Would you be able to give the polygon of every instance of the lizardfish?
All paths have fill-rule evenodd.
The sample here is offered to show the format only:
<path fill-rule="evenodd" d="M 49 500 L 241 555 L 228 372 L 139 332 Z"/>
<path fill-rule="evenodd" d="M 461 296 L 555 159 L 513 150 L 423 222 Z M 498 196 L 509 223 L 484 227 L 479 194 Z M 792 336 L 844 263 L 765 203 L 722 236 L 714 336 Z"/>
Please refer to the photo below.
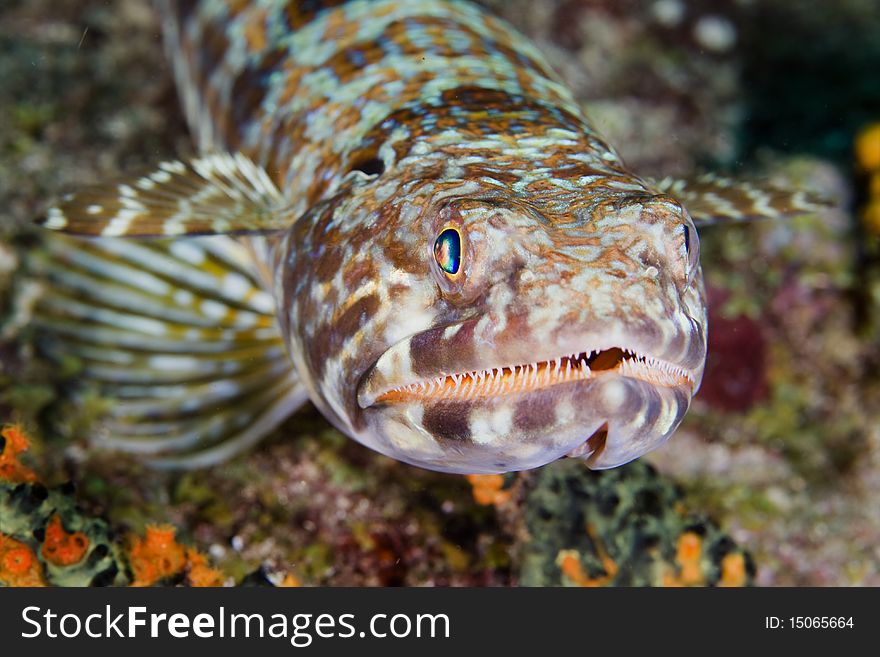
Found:
<path fill-rule="evenodd" d="M 761 188 L 720 178 L 652 181 L 634 174 L 592 126 L 572 94 L 530 41 L 474 3 L 447 0 L 161 1 L 157 3 L 180 97 L 199 155 L 189 161 L 162 161 L 149 173 L 66 197 L 42 221 L 47 228 L 79 236 L 50 238 L 45 268 L 52 284 L 35 318 L 54 354 L 76 356 L 83 364 L 82 375 L 111 400 L 97 436 L 101 445 L 147 454 L 160 465 L 195 466 L 216 462 L 262 439 L 308 399 L 343 433 L 388 456 L 429 469 L 463 473 L 495 473 L 533 468 L 565 456 L 583 458 L 592 469 L 619 466 L 663 444 L 679 426 L 700 383 L 706 358 L 707 315 L 696 225 L 717 220 L 771 217 L 816 209 L 809 193 Z"/>

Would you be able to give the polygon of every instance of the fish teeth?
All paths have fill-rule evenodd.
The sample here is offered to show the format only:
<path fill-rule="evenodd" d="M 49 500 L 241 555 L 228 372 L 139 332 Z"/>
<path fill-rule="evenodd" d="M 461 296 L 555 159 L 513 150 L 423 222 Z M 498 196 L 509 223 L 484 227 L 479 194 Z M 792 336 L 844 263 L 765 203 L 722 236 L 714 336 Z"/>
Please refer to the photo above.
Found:
<path fill-rule="evenodd" d="M 466 377 L 467 380 L 460 390 L 460 395 L 464 397 L 465 399 L 469 399 L 472 393 L 477 381 L 475 375 L 471 375 Z"/>
<path fill-rule="evenodd" d="M 435 395 L 439 397 L 467 399 L 483 395 L 501 395 L 559 383 L 591 379 L 595 376 L 589 365 L 589 360 L 603 351 L 591 350 L 557 357 L 545 361 L 488 368 L 461 373 L 442 374 L 433 378 L 412 382 L 393 388 L 384 394 L 396 393 L 417 397 Z M 619 348 L 624 357 L 615 369 L 620 374 L 662 385 L 680 385 L 684 381 L 693 383 L 693 375 L 686 369 L 653 356 L 641 354 L 629 348 Z"/>
<path fill-rule="evenodd" d="M 514 379 L 513 372 L 513 368 L 506 368 L 502 368 L 501 387 L 500 392 L 505 392 L 509 390 Z M 507 369 L 509 373 L 505 377 L 504 373 L 505 369 Z"/>

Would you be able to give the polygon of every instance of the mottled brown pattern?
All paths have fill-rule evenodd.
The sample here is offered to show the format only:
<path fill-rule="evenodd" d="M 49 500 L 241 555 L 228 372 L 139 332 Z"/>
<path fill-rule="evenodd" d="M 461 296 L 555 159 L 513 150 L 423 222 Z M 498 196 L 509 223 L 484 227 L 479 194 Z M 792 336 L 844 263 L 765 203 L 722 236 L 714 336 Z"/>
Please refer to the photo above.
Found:
<path fill-rule="evenodd" d="M 420 50 L 407 41 L 408 35 L 408 27 L 404 21 L 394 21 L 387 25 L 377 39 L 363 42 L 355 42 L 340 50 L 326 61 L 326 66 L 333 70 L 340 84 L 349 83 L 355 77 L 361 74 L 363 69 L 382 61 L 387 54 L 382 45 L 382 39 L 393 43 L 402 55 L 410 55 Z M 451 56 L 457 52 L 450 47 L 444 51 L 431 53 L 437 56 Z"/>
<path fill-rule="evenodd" d="M 389 23 L 376 39 L 365 42 L 354 43 L 339 51 L 324 64 L 334 71 L 341 85 L 348 83 L 366 67 L 380 62 L 388 54 L 381 44 L 388 43 L 393 44 L 395 56 L 413 56 L 453 58 L 461 56 L 480 56 L 492 51 L 502 55 L 520 74 L 518 78 L 523 86 L 527 85 L 525 73 L 529 72 L 545 76 L 551 74 L 548 68 L 503 44 L 487 40 L 468 26 L 447 18 L 432 16 L 423 16 Z M 430 46 L 426 48 L 413 42 L 411 36 L 416 28 L 422 28 L 432 37 Z M 460 39 L 453 43 L 446 39 L 447 30 L 455 30 L 458 35 L 467 40 L 463 44 Z"/>
<path fill-rule="evenodd" d="M 483 88 L 466 83 L 458 87 L 442 92 L 438 104 L 429 108 L 407 107 L 391 112 L 384 121 L 365 134 L 358 150 L 352 155 L 352 159 L 363 157 L 365 153 L 375 152 L 377 145 L 386 142 L 396 127 L 405 125 L 411 137 L 393 145 L 397 162 L 406 157 L 418 139 L 431 139 L 432 133 L 454 129 L 460 132 L 462 141 L 458 144 L 444 146 L 441 150 L 460 156 L 466 155 L 468 139 L 477 138 L 485 134 L 514 134 L 514 130 L 526 135 L 537 136 L 553 128 L 578 131 L 578 120 L 565 111 L 503 91 Z M 402 89 L 401 98 L 417 97 L 420 87 L 431 79 L 416 76 Z M 590 175 L 596 171 L 585 164 L 575 164 L 581 175 Z M 497 174 L 503 178 L 518 175 L 514 173 L 505 174 L 500 166 Z M 431 133 L 426 132 L 425 123 L 429 116 L 431 121 Z M 492 108 L 491 122 L 486 121 L 488 108 Z M 571 153 L 583 151 L 574 147 L 565 147 Z M 430 174 L 422 172 L 422 180 Z M 341 124 L 347 124 L 344 115 Z M 482 154 L 491 160 L 491 154 Z"/>

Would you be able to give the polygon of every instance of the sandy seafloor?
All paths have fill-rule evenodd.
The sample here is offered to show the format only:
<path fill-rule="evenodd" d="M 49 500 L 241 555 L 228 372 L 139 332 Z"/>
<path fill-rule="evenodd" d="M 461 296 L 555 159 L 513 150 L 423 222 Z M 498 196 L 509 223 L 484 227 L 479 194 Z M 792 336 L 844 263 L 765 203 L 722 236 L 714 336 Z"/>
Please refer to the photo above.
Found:
<path fill-rule="evenodd" d="M 641 175 L 680 175 L 707 168 L 737 175 L 778 174 L 842 199 L 841 208 L 787 222 L 708 228 L 701 234 L 704 266 L 711 299 L 710 354 L 704 385 L 682 427 L 666 446 L 647 457 L 665 486 L 653 501 L 700 517 L 716 541 L 749 553 L 756 585 L 880 585 L 880 273 L 877 236 L 859 225 L 854 208 L 859 197 L 851 147 L 858 129 L 880 119 L 880 4 L 873 0 L 515 0 L 486 2 L 535 40 L 584 103 L 597 126 Z M 590 577 L 604 577 L 602 552 L 630 567 L 631 579 L 607 577 L 607 583 L 662 583 L 637 565 L 640 545 L 620 542 L 621 526 L 594 520 L 599 497 L 585 493 L 573 503 L 572 492 L 609 482 L 570 462 L 506 478 L 507 499 L 498 505 L 478 505 L 465 478 L 422 471 L 374 454 L 338 434 L 311 407 L 301 410 L 255 450 L 219 468 L 182 474 L 152 472 L 129 459 L 90 450 L 77 410 L 65 402 L 58 370 L 34 352 L 27 320 L 30 301 L 40 290 L 21 276 L 21 262 L 41 237 L 29 222 L 44 212 L 54 195 L 142 168 L 160 159 L 192 153 L 152 14 L 143 0 L 1 0 L 0 5 L 0 422 L 22 421 L 34 440 L 30 462 L 49 485 L 73 479 L 83 512 L 103 518 L 121 535 L 161 521 L 176 525 L 180 539 L 204 551 L 232 583 L 253 572 L 292 573 L 304 584 L 498 585 L 575 583 L 559 573 L 559 549 L 577 548 Z M 680 569 L 675 550 L 683 524 L 666 533 L 660 528 L 661 559 Z M 611 474 L 622 490 L 650 474 L 638 464 Z M 666 509 L 647 510 L 663 526 Z"/>

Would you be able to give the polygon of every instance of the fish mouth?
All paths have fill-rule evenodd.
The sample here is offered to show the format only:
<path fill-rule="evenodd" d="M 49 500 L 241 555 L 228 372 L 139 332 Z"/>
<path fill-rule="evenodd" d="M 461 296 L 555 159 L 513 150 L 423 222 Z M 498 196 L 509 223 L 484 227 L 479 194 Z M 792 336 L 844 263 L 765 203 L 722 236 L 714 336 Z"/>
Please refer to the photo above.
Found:
<path fill-rule="evenodd" d="M 398 385 L 387 382 L 377 389 L 368 384 L 359 395 L 359 405 L 365 409 L 374 405 L 424 401 L 466 401 L 490 397 L 494 398 L 540 391 L 559 385 L 590 381 L 610 375 L 617 375 L 641 381 L 661 388 L 685 388 L 694 390 L 698 374 L 682 366 L 628 348 L 612 347 L 605 349 L 597 349 L 525 363 L 485 368 L 410 380 Z"/>

